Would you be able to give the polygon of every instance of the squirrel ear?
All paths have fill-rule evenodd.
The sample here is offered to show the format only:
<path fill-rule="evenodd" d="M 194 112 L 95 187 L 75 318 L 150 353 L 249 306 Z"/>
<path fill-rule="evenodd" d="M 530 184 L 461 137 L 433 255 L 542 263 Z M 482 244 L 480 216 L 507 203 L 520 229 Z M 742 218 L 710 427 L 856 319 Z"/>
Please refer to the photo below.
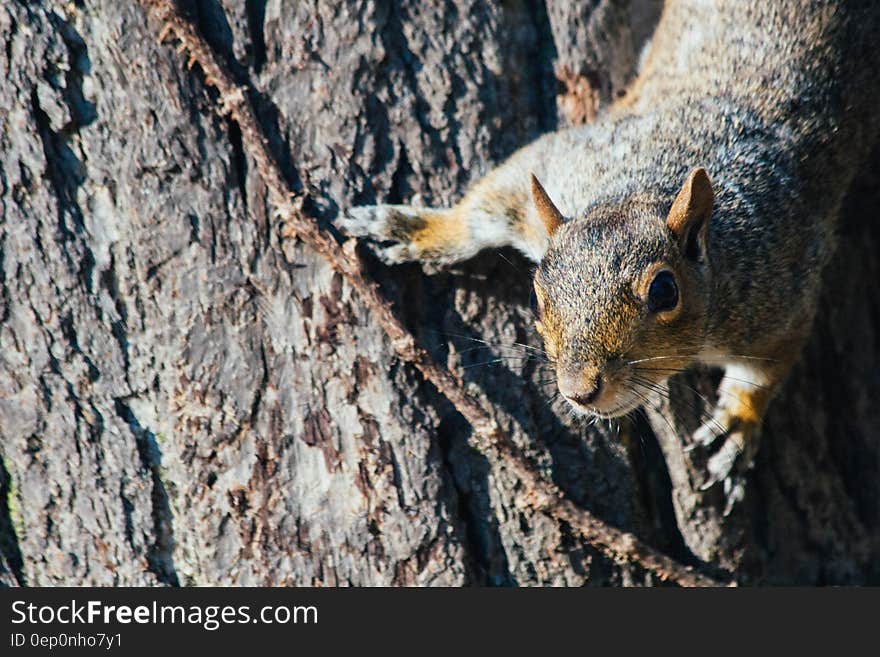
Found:
<path fill-rule="evenodd" d="M 547 231 L 549 236 L 552 236 L 563 222 L 564 217 L 554 204 L 541 184 L 532 172 L 531 177 L 531 195 L 539 216 Z"/>
<path fill-rule="evenodd" d="M 686 256 L 699 260 L 705 257 L 709 221 L 714 203 L 714 194 L 711 182 L 705 168 L 699 167 L 690 173 L 673 203 L 666 220 L 667 227 L 677 236 Z"/>

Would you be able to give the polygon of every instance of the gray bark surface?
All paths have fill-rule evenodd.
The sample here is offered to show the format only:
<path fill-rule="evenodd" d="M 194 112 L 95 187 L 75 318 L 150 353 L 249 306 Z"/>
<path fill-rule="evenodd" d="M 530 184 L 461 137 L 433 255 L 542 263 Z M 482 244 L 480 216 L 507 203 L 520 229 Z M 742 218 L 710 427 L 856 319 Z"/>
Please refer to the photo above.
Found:
<path fill-rule="evenodd" d="M 285 247 L 236 126 L 211 111 L 216 100 L 198 70 L 156 39 L 158 29 L 136 3 L 88 0 L 70 3 L 3 3 L 0 12 L 0 366 L 0 583 L 36 585 L 269 585 L 654 584 L 654 578 L 636 565 L 609 560 L 560 522 L 517 503 L 518 480 L 468 446 L 469 426 L 410 366 L 401 363 L 354 293 L 321 258 L 302 246 Z M 711 400 L 718 373 L 699 372 L 674 382 L 672 400 L 613 426 L 575 422 L 554 395 L 547 367 L 513 357 L 512 342 L 538 346 L 528 308 L 530 266 L 514 252 L 488 253 L 449 272 L 427 275 L 417 267 L 387 268 L 369 259 L 371 270 L 419 341 L 491 406 L 499 423 L 572 500 L 678 559 L 711 572 L 730 569 L 742 583 L 877 583 L 880 579 L 880 468 L 877 356 L 880 332 L 878 179 L 868 172 L 849 195 L 838 255 L 829 269 L 819 318 L 807 351 L 771 411 L 746 501 L 726 519 L 716 492 L 698 493 L 703 463 L 682 451 L 705 403 L 692 389 Z M 344 206 L 380 201 L 449 204 L 474 180 L 531 138 L 590 115 L 571 111 L 573 89 L 584 90 L 601 106 L 616 97 L 633 77 L 640 49 L 658 15 L 657 2 L 416 1 L 197 1 L 181 4 L 240 82 L 252 85 L 259 116 L 293 189 L 311 184 L 309 211 L 329 224 Z"/>

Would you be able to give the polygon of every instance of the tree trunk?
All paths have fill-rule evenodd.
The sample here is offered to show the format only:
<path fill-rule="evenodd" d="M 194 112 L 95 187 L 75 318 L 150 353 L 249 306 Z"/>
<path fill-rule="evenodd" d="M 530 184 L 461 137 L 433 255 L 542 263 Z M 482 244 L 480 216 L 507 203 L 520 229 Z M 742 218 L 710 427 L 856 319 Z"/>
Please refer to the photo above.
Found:
<path fill-rule="evenodd" d="M 237 126 L 211 111 L 217 100 L 197 68 L 156 39 L 160 28 L 137 3 L 87 0 L 73 3 L 6 2 L 0 10 L 0 126 L 0 582 L 34 585 L 235 584 L 268 585 L 653 584 L 656 579 L 637 565 L 609 560 L 565 524 L 517 503 L 517 478 L 469 446 L 469 427 L 448 402 L 397 357 L 355 293 L 310 249 L 284 241 Z M 871 173 L 849 195 L 839 254 L 830 268 L 821 312 L 805 356 L 772 408 L 746 501 L 727 519 L 715 494 L 694 492 L 702 477 L 701 457 L 682 453 L 703 402 L 690 387 L 711 400 L 718 373 L 696 373 L 673 383 L 672 406 L 659 398 L 646 417 L 610 425 L 581 426 L 554 397 L 548 369 L 508 348 L 514 341 L 538 346 L 528 313 L 529 264 L 513 252 L 488 253 L 449 272 L 427 275 L 415 266 L 388 269 L 368 257 L 371 271 L 419 341 L 491 406 L 498 422 L 574 502 L 686 563 L 749 583 L 877 583 L 880 579 L 880 465 L 877 354 L 880 344 L 878 181 Z M 376 201 L 451 204 L 469 183 L 538 134 L 591 118 L 632 80 L 640 50 L 660 12 L 657 1 L 470 0 L 375 2 L 355 0 L 192 0 L 180 4 L 238 80 L 254 88 L 254 102 L 292 189 L 310 188 L 308 211 L 329 225 L 343 207 Z"/>

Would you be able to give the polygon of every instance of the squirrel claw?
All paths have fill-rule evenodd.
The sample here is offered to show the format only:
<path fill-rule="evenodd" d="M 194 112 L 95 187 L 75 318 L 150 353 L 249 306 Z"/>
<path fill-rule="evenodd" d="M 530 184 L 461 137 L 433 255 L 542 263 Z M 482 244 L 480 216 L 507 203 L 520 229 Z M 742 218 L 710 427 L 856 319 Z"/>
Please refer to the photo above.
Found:
<path fill-rule="evenodd" d="M 739 475 L 727 477 L 724 481 L 723 486 L 726 501 L 723 516 L 725 517 L 729 516 L 733 508 L 736 504 L 744 499 L 745 495 L 745 478 Z"/>
<path fill-rule="evenodd" d="M 717 484 L 719 480 L 710 475 L 705 479 L 703 483 L 699 485 L 698 490 L 704 492 L 708 490 L 716 484 Z"/>
<path fill-rule="evenodd" d="M 690 452 L 700 447 L 706 448 L 710 446 L 717 440 L 722 437 L 726 436 L 728 432 L 719 429 L 714 422 L 707 422 L 700 427 L 693 435 L 691 444 L 684 448 L 684 452 Z"/>
<path fill-rule="evenodd" d="M 725 499 L 724 516 L 729 516 L 735 505 L 743 500 L 745 495 L 745 473 L 753 466 L 753 460 L 757 447 L 757 438 L 752 432 L 743 430 L 726 431 L 726 438 L 720 448 L 707 461 L 708 477 L 699 487 L 699 491 L 706 491 L 721 482 Z M 709 444 L 719 437 L 711 428 L 704 425 L 695 435 L 694 445 L 706 445 L 706 434 L 712 435 Z"/>
<path fill-rule="evenodd" d="M 418 256 L 414 254 L 409 246 L 402 244 L 394 244 L 389 246 L 373 248 L 373 251 L 379 259 L 387 264 L 392 265 L 399 264 L 416 260 Z"/>

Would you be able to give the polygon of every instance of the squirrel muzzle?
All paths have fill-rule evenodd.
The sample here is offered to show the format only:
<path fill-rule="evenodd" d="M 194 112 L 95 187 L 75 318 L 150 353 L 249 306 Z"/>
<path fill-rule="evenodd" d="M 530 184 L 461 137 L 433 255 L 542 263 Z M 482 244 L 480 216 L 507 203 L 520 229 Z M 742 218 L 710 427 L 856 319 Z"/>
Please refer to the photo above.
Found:
<path fill-rule="evenodd" d="M 557 373 L 557 381 L 559 390 L 565 399 L 576 406 L 583 406 L 587 411 L 602 394 L 602 379 L 595 367 L 580 370 L 570 369 L 563 369 Z"/>
<path fill-rule="evenodd" d="M 557 371 L 557 384 L 560 392 L 566 400 L 576 411 L 608 418 L 624 415 L 635 407 L 637 401 L 629 391 L 625 381 L 617 381 L 614 373 L 591 365 L 581 365 L 577 366 L 560 366 Z"/>

